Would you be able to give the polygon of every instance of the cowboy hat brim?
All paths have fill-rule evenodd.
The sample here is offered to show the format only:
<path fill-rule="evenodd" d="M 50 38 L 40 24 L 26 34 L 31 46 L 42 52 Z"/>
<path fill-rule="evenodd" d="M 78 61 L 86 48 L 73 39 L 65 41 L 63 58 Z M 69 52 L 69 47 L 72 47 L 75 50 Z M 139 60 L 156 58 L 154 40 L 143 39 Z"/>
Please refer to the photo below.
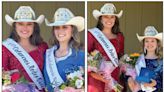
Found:
<path fill-rule="evenodd" d="M 142 39 L 149 38 L 153 38 L 157 39 L 162 42 L 162 37 L 163 33 L 158 33 L 157 35 L 153 36 L 140 36 L 137 34 L 136 34 L 139 41 L 142 42 L 144 40 Z"/>
<path fill-rule="evenodd" d="M 36 20 L 28 19 L 21 19 L 15 20 L 7 14 L 6 16 L 5 14 L 5 19 L 7 23 L 8 23 L 11 27 L 13 23 L 16 22 L 35 22 L 39 24 L 41 24 L 44 20 L 45 16 L 44 18 L 44 15 L 40 15 Z"/>
<path fill-rule="evenodd" d="M 72 25 L 76 26 L 79 32 L 84 30 L 84 18 L 80 16 L 76 16 L 78 17 L 74 17 L 68 21 L 55 21 L 52 23 L 50 23 L 46 18 L 45 21 L 46 25 L 49 26 L 59 26 L 68 25 Z"/>
<path fill-rule="evenodd" d="M 119 18 L 122 16 L 123 12 L 123 10 L 122 10 L 117 14 L 103 14 L 99 11 L 97 10 L 93 10 L 93 15 L 96 20 L 98 20 L 99 17 L 105 15 L 113 15 L 118 17 Z"/>

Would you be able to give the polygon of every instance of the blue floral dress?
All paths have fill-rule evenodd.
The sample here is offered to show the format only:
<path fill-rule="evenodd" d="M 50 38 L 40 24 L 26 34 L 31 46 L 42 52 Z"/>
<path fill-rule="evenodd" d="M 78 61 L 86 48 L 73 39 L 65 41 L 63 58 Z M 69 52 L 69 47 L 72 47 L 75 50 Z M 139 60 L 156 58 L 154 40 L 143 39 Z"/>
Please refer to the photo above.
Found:
<path fill-rule="evenodd" d="M 162 60 L 152 59 L 145 59 L 146 67 L 151 70 L 155 72 L 155 75 L 153 79 L 156 80 L 157 83 L 156 87 L 158 89 L 153 92 L 162 92 L 163 88 L 163 60 L 161 59 Z"/>
<path fill-rule="evenodd" d="M 157 84 L 155 87 L 156 87 L 156 90 L 152 92 L 163 92 L 163 59 L 157 60 L 159 59 L 145 59 L 146 67 L 147 68 L 155 72 L 155 77 L 154 75 L 153 79 L 156 80 Z M 140 91 L 138 92 L 142 92 L 144 91 Z"/>

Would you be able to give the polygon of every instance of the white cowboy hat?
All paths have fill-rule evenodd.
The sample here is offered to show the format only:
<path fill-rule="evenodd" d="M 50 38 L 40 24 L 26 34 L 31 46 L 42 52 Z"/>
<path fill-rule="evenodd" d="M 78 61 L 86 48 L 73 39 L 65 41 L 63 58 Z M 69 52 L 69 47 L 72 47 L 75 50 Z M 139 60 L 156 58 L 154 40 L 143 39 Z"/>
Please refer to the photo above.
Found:
<path fill-rule="evenodd" d="M 107 4 L 103 4 L 105 5 L 101 7 L 100 11 L 98 10 L 93 10 L 93 15 L 96 20 L 98 20 L 99 17 L 103 15 L 113 15 L 118 17 L 119 18 L 122 16 L 123 12 L 123 10 L 122 10 L 117 14 L 115 14 L 116 10 L 115 6 L 111 3 L 105 3 Z"/>
<path fill-rule="evenodd" d="M 162 37 L 163 33 L 158 33 L 158 32 L 155 28 L 154 26 L 148 26 L 145 28 L 144 35 L 145 36 L 140 36 L 137 34 L 136 34 L 139 41 L 142 42 L 144 40 L 142 39 L 149 38 L 153 38 L 157 39 L 162 42 Z"/>
<path fill-rule="evenodd" d="M 60 8 L 55 12 L 54 17 L 54 21 L 51 23 L 50 24 L 46 18 L 45 21 L 45 22 L 47 26 L 57 26 L 68 25 L 72 25 L 76 26 L 79 32 L 82 31 L 83 31 L 84 27 L 84 18 L 80 16 L 74 16 L 73 14 L 69 9 L 65 8 Z"/>
<path fill-rule="evenodd" d="M 35 22 L 39 24 L 41 24 L 44 20 L 44 15 L 40 15 L 35 21 L 35 14 L 33 10 L 30 6 L 21 6 L 16 10 L 15 14 L 14 19 L 7 14 L 5 16 L 6 21 L 11 27 L 13 23 L 16 22 Z"/>

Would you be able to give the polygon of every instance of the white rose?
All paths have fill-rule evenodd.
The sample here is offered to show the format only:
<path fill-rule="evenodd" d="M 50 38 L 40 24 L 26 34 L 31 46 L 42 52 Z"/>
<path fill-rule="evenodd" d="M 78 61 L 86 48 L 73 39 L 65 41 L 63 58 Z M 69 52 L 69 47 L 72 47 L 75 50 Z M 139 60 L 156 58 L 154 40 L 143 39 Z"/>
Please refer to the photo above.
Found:
<path fill-rule="evenodd" d="M 83 80 L 77 79 L 75 83 L 75 85 L 77 88 L 81 88 L 83 85 Z"/>

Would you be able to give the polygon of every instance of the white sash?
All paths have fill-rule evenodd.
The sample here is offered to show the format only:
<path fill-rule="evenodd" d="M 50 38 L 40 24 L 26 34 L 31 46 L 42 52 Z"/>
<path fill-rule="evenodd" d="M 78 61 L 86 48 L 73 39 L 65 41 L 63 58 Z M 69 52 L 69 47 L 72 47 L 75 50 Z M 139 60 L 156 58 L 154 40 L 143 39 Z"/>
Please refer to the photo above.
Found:
<path fill-rule="evenodd" d="M 51 83 L 53 88 L 57 88 L 59 86 L 63 83 L 64 83 L 64 82 L 59 73 L 57 68 L 56 64 L 55 60 L 56 62 L 54 55 L 54 50 L 55 50 L 58 48 L 55 46 L 47 50 L 46 51 L 46 70 L 50 80 L 50 84 Z"/>
<path fill-rule="evenodd" d="M 92 28 L 94 29 L 89 29 L 89 31 L 97 40 L 101 45 L 109 58 L 110 58 L 115 67 L 119 66 L 118 65 L 118 57 L 115 49 L 111 42 L 107 39 L 103 33 L 97 28 Z"/>
<path fill-rule="evenodd" d="M 139 76 L 141 68 L 144 67 L 142 68 L 146 68 L 146 66 L 144 54 L 142 54 L 138 59 L 135 66 L 136 71 L 138 76 Z"/>
<path fill-rule="evenodd" d="M 39 90 L 43 90 L 41 89 L 45 87 L 44 80 L 43 76 L 38 66 L 30 55 L 16 42 L 12 39 L 8 38 L 9 39 L 6 39 L 3 43 L 4 46 L 16 57 L 26 71 L 27 73 L 30 77 L 34 83 L 35 83 Z"/>

